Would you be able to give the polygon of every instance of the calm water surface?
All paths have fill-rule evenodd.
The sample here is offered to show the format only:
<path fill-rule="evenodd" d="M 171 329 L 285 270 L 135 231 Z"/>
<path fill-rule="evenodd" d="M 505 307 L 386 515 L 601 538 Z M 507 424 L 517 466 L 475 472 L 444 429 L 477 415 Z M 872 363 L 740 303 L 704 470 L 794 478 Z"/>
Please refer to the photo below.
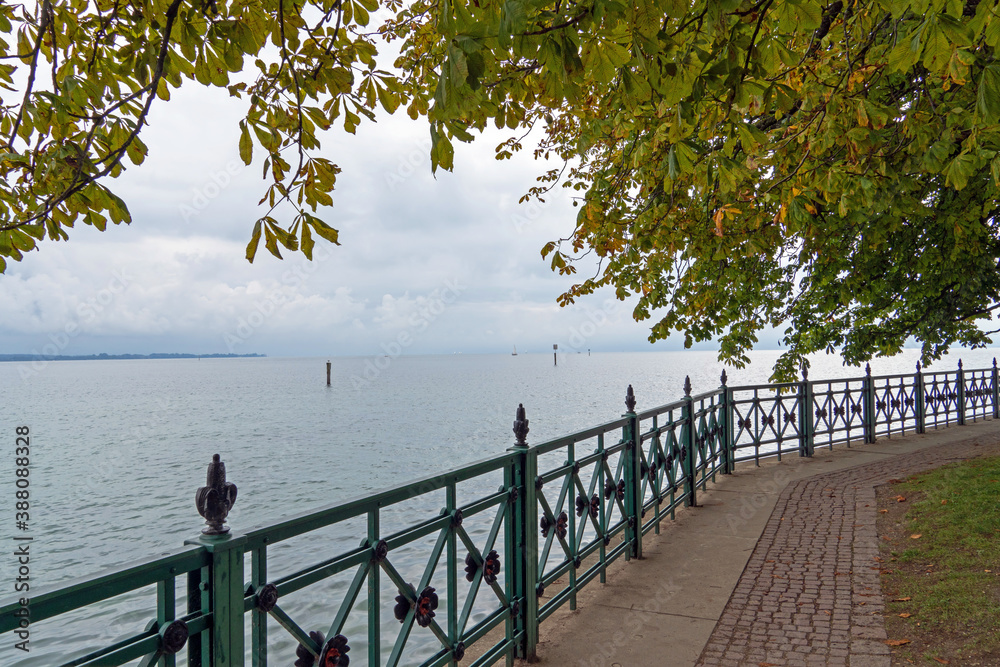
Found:
<path fill-rule="evenodd" d="M 617 418 L 624 411 L 625 386 L 632 383 L 640 410 L 680 399 L 684 377 L 690 375 L 695 393 L 717 388 L 722 368 L 711 351 L 561 355 L 557 367 L 546 354 L 333 358 L 333 386 L 325 387 L 325 359 L 291 358 L 55 362 L 42 365 L 0 363 L 0 443 L 6 438 L 0 472 L 0 535 L 8 545 L 14 533 L 13 453 L 16 426 L 29 425 L 31 432 L 31 586 L 48 586 L 179 547 L 203 526 L 192 501 L 213 453 L 220 453 L 240 495 L 227 523 L 238 531 L 503 452 L 514 441 L 511 428 L 517 403 L 524 403 L 530 423 L 530 444 Z M 104 641 L 139 630 L 149 615 L 149 597 L 134 596 L 67 622 L 33 624 L 30 655 L 13 650 L 9 635 L 0 645 L 0 665 L 52 665 L 82 650 L 82 637 Z M 277 568 L 317 562 L 333 555 L 330 544 L 315 538 L 268 551 Z M 766 382 L 778 352 L 759 351 L 748 369 L 727 369 L 730 385 Z M 837 357 L 817 356 L 809 375 L 814 379 L 862 375 L 860 370 L 843 367 Z M 871 363 L 874 374 L 912 373 L 917 350 Z M 328 596 L 302 592 L 299 611 L 330 616 Z M 0 557 L 0 599 L 13 595 L 13 562 Z M 963 351 L 966 368 L 989 367 L 995 350 Z M 406 575 L 418 579 L 424 561 L 404 553 L 397 556 Z M 272 655 L 291 656 L 295 646 L 276 628 Z M 349 537 L 352 548 L 362 535 L 360 524 L 331 530 L 330 539 Z M 929 370 L 954 370 L 956 355 Z M 363 644 L 356 642 L 353 664 L 363 664 Z M 389 514 L 384 529 L 403 517 Z M 331 596 L 345 586 L 334 581 Z"/>

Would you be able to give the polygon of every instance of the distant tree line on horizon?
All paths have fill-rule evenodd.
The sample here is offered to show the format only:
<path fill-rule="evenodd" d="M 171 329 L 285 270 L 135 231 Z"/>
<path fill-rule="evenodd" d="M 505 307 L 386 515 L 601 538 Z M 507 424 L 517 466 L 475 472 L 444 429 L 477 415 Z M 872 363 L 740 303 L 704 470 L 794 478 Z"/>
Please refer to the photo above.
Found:
<path fill-rule="evenodd" d="M 226 358 L 265 357 L 268 355 L 255 353 L 243 354 L 224 353 L 202 354 L 176 353 L 155 353 L 146 355 L 136 354 L 124 354 L 110 355 L 105 353 L 86 355 L 52 355 L 30 354 L 0 354 L 0 362 L 60 361 L 89 360 L 123 360 L 154 359 L 180 359 L 203 358 Z"/>

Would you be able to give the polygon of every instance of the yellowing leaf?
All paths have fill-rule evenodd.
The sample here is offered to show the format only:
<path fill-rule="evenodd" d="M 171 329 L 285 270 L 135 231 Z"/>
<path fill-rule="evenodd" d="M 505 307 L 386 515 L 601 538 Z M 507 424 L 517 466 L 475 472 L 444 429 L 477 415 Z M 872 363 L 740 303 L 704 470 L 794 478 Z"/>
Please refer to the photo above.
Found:
<path fill-rule="evenodd" d="M 245 122 L 240 122 L 241 132 L 239 143 L 239 150 L 240 156 L 245 165 L 249 165 L 252 161 L 252 139 Z"/>
<path fill-rule="evenodd" d="M 259 219 L 254 226 L 252 237 L 246 248 L 246 258 L 251 264 L 254 260 L 261 236 L 262 228 L 262 224 Z"/>

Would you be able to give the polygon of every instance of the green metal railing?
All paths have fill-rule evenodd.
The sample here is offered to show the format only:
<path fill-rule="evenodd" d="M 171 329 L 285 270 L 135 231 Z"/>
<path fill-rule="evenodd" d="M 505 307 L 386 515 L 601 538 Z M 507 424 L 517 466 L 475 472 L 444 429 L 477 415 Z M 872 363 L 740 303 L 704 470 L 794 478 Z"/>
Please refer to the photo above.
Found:
<path fill-rule="evenodd" d="M 576 609 L 578 591 L 595 580 L 604 582 L 608 566 L 616 560 L 642 557 L 643 537 L 684 506 L 697 505 L 698 493 L 739 464 L 770 457 L 811 456 L 816 447 L 875 442 L 876 438 L 1000 416 L 996 360 L 992 368 L 943 372 L 872 376 L 869 367 L 863 377 L 790 383 L 729 387 L 724 371 L 720 389 L 693 396 L 687 379 L 682 400 L 638 413 L 631 385 L 626 394 L 626 413 L 617 420 L 531 446 L 523 406 L 517 409 L 514 445 L 504 453 L 442 473 L 240 533 L 221 527 L 236 495 L 218 458 L 210 467 L 208 484 L 199 491 L 198 506 L 210 527 L 177 551 L 39 592 L 29 599 L 31 624 L 131 595 L 150 599 L 147 625 L 122 639 L 75 657 L 60 656 L 63 665 L 176 665 L 179 657 L 191 666 L 286 665 L 294 658 L 287 651 L 268 656 L 276 634 L 290 636 L 297 665 L 456 665 L 487 665 L 535 655 L 540 624 L 565 604 Z M 329 557 L 302 567 L 271 555 L 293 553 L 301 540 L 314 540 Z M 0 604 L 0 633 L 18 633 L 26 622 L 20 599 L 9 599 Z M 295 595 L 322 589 L 322 614 L 306 610 Z M 352 548 L 342 535 L 354 534 Z"/>

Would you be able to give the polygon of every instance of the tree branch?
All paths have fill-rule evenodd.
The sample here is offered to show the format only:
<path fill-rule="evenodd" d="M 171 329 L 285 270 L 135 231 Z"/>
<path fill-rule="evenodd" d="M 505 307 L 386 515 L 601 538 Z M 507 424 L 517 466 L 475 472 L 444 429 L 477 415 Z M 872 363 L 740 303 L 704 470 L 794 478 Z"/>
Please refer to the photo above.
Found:
<path fill-rule="evenodd" d="M 44 0 L 41 9 L 41 20 L 32 54 L 30 70 L 24 95 L 10 135 L 10 139 L 7 145 L 7 150 L 12 152 L 14 142 L 23 119 L 25 110 L 30 101 L 37 69 L 37 63 L 43 39 L 45 35 L 52 12 L 50 0 Z"/>

